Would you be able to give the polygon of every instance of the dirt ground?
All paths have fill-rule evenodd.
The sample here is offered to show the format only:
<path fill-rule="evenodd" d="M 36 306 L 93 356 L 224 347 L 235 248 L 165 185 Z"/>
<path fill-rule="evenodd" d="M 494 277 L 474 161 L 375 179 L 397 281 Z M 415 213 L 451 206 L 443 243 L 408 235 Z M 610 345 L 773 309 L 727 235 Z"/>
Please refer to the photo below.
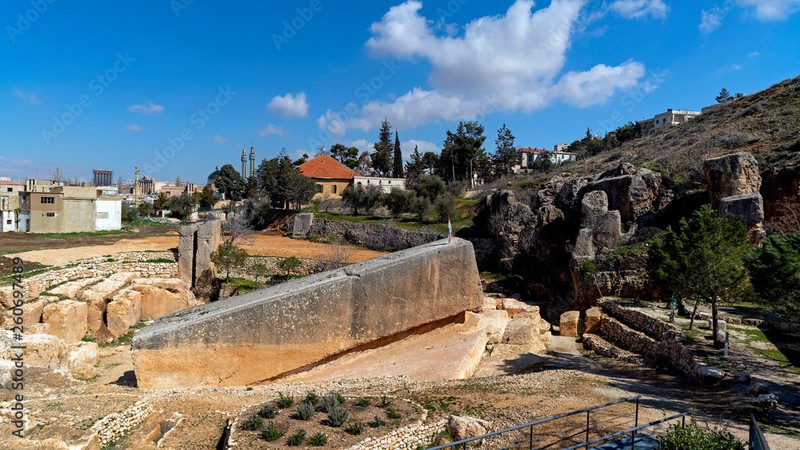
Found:
<path fill-rule="evenodd" d="M 34 235 L 25 235 L 25 239 L 0 239 L 0 244 L 18 247 L 0 247 L 1 248 L 33 248 L 37 249 L 7 255 L 5 259 L 17 257 L 28 263 L 35 263 L 46 266 L 67 264 L 75 260 L 102 256 L 131 251 L 164 251 L 177 248 L 179 238 L 176 230 L 161 227 L 159 236 L 152 232 L 134 235 L 128 234 L 110 236 L 76 237 L 76 245 L 64 247 L 59 246 L 71 241 L 60 239 L 38 238 Z M 247 236 L 239 245 L 252 256 L 296 257 L 303 259 L 320 259 L 331 253 L 333 245 L 292 239 L 281 234 L 269 234 L 261 232 Z M 337 251 L 341 252 L 347 262 L 355 262 L 380 256 L 386 253 L 343 245 L 337 245 Z"/>

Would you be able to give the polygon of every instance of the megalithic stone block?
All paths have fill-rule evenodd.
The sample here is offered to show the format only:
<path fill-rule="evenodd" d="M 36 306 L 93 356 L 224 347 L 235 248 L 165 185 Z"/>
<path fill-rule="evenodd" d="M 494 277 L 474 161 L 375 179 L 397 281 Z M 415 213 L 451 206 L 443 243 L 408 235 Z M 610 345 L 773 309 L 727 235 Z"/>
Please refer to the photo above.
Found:
<path fill-rule="evenodd" d="M 483 299 L 473 247 L 467 240 L 455 239 L 449 245 L 446 240 L 439 241 L 257 291 L 164 316 L 137 332 L 132 341 L 132 353 L 138 385 L 143 388 L 163 388 L 183 386 L 212 385 L 226 386 L 256 384 L 317 363 L 337 354 L 435 322 L 458 316 L 462 312 L 480 308 Z"/>

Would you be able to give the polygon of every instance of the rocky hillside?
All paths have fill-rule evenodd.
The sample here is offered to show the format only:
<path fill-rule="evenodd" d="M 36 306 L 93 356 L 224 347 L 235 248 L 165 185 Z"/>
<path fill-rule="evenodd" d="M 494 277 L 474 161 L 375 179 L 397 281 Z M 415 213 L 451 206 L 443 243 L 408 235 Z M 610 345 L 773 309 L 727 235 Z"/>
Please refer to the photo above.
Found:
<path fill-rule="evenodd" d="M 478 207 L 474 226 L 458 234 L 473 241 L 481 269 L 516 273 L 512 289 L 536 299 L 550 301 L 545 314 L 550 320 L 566 309 L 586 309 L 601 295 L 649 295 L 644 268 L 646 261 L 646 242 L 668 225 L 673 224 L 705 203 L 722 196 L 747 195 L 756 206 L 737 216 L 745 218 L 754 236 L 768 232 L 800 229 L 800 93 L 800 77 L 777 84 L 764 91 L 709 108 L 697 119 L 659 134 L 632 141 L 621 147 L 560 167 L 551 179 L 534 190 L 503 190 L 487 196 Z"/>

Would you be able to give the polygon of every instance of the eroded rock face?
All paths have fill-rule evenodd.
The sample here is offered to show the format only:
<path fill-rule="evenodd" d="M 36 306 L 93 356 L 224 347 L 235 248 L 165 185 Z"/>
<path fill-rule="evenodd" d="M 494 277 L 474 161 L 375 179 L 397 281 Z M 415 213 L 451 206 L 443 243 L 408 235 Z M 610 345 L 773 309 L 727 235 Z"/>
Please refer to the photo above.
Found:
<path fill-rule="evenodd" d="M 709 190 L 710 200 L 713 208 L 718 209 L 722 198 L 747 194 L 754 194 L 759 192 L 761 184 L 761 177 L 755 157 L 749 153 L 742 152 L 708 159 L 704 163 L 704 173 Z"/>
<path fill-rule="evenodd" d="M 186 309 L 203 303 L 196 299 L 194 295 L 184 281 L 176 279 L 138 279 L 128 288 L 141 293 L 141 313 L 140 320 L 153 320 L 164 315 Z"/>
<path fill-rule="evenodd" d="M 471 243 L 455 238 L 452 243 L 440 241 L 318 274 L 270 288 L 198 307 L 159 318 L 153 324 L 138 331 L 132 341 L 132 356 L 139 386 L 145 388 L 205 385 L 241 385 L 261 382 L 350 349 L 430 323 L 455 317 L 464 311 L 481 308 L 483 296 Z"/>
<path fill-rule="evenodd" d="M 68 356 L 68 371 L 74 378 L 81 379 L 88 379 L 96 376 L 96 370 L 95 366 L 98 361 L 98 345 L 93 342 L 80 342 L 70 346 Z"/>
<path fill-rule="evenodd" d="M 216 277 L 216 267 L 211 260 L 211 254 L 218 248 L 222 241 L 221 236 L 221 220 L 212 220 L 205 223 L 186 225 L 179 228 L 178 260 L 178 278 L 187 283 L 193 289 L 197 296 L 208 299 L 214 296 L 214 288 Z"/>
<path fill-rule="evenodd" d="M 138 322 L 141 315 L 142 293 L 128 289 L 124 289 L 115 295 L 114 300 L 108 304 L 106 314 L 106 325 L 110 334 L 115 338 L 122 336 L 128 333 L 129 327 L 134 325 Z"/>

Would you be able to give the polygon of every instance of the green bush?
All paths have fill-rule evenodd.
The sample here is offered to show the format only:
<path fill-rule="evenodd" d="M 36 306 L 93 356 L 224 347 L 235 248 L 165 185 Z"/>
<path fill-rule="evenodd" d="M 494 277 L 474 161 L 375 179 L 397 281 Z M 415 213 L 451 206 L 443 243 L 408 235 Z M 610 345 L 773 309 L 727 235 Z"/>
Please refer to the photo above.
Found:
<path fill-rule="evenodd" d="M 297 406 L 294 414 L 294 418 L 301 420 L 308 420 L 312 417 L 315 412 L 315 408 L 313 404 L 309 402 L 304 402 Z"/>
<path fill-rule="evenodd" d="M 280 438 L 285 434 L 285 430 L 278 425 L 273 422 L 269 422 L 263 430 L 260 436 L 263 439 L 270 442 L 274 441 Z"/>
<path fill-rule="evenodd" d="M 326 434 L 318 432 L 311 436 L 308 440 L 308 444 L 315 446 L 324 446 L 328 443 L 328 438 Z"/>
<path fill-rule="evenodd" d="M 328 424 L 333 427 L 340 427 L 347 422 L 349 416 L 349 412 L 344 408 L 338 405 L 328 410 Z"/>
<path fill-rule="evenodd" d="M 361 399 L 360 397 L 356 403 L 357 407 L 365 408 L 371 405 L 372 399 L 369 397 L 362 397 Z"/>
<path fill-rule="evenodd" d="M 283 393 L 279 393 L 279 398 L 277 402 L 278 407 L 282 409 L 284 409 L 290 407 L 294 404 L 294 400 L 292 396 L 285 396 Z"/>
<path fill-rule="evenodd" d="M 372 421 L 368 422 L 368 425 L 372 428 L 377 428 L 386 425 L 386 422 L 381 419 L 376 415 Z"/>
<path fill-rule="evenodd" d="M 309 392 L 306 396 L 303 402 L 310 403 L 314 406 L 318 405 L 320 401 L 320 399 L 319 395 L 314 392 Z"/>
<path fill-rule="evenodd" d="M 363 424 L 361 421 L 357 420 L 352 420 L 347 424 L 349 425 L 345 428 L 345 432 L 352 435 L 359 435 L 362 433 L 363 429 Z"/>
<path fill-rule="evenodd" d="M 259 410 L 257 414 L 261 417 L 265 419 L 274 419 L 277 414 L 277 410 L 275 406 L 271 404 L 266 404 Z"/>
<path fill-rule="evenodd" d="M 745 450 L 745 444 L 737 439 L 730 433 L 721 429 L 713 428 L 700 428 L 697 424 L 693 417 L 687 426 L 674 425 L 670 426 L 668 433 L 657 438 L 661 450 Z"/>
<path fill-rule="evenodd" d="M 333 409 L 340 406 L 341 402 L 340 403 L 338 394 L 334 393 L 328 393 L 322 397 L 319 407 L 320 410 L 329 413 Z"/>
<path fill-rule="evenodd" d="M 387 409 L 386 414 L 387 412 L 387 417 L 391 419 L 399 419 L 402 417 L 400 413 L 396 411 L 391 409 Z"/>
<path fill-rule="evenodd" d="M 252 416 L 242 423 L 241 428 L 248 431 L 255 431 L 261 429 L 263 426 L 263 419 L 257 415 Z"/>
<path fill-rule="evenodd" d="M 381 399 L 378 405 L 379 407 L 383 408 L 387 408 L 392 404 L 392 400 L 390 400 L 385 394 L 381 396 Z"/>
<path fill-rule="evenodd" d="M 302 445 L 305 439 L 306 435 L 306 431 L 303 429 L 299 429 L 287 439 L 287 446 L 298 446 Z"/>

